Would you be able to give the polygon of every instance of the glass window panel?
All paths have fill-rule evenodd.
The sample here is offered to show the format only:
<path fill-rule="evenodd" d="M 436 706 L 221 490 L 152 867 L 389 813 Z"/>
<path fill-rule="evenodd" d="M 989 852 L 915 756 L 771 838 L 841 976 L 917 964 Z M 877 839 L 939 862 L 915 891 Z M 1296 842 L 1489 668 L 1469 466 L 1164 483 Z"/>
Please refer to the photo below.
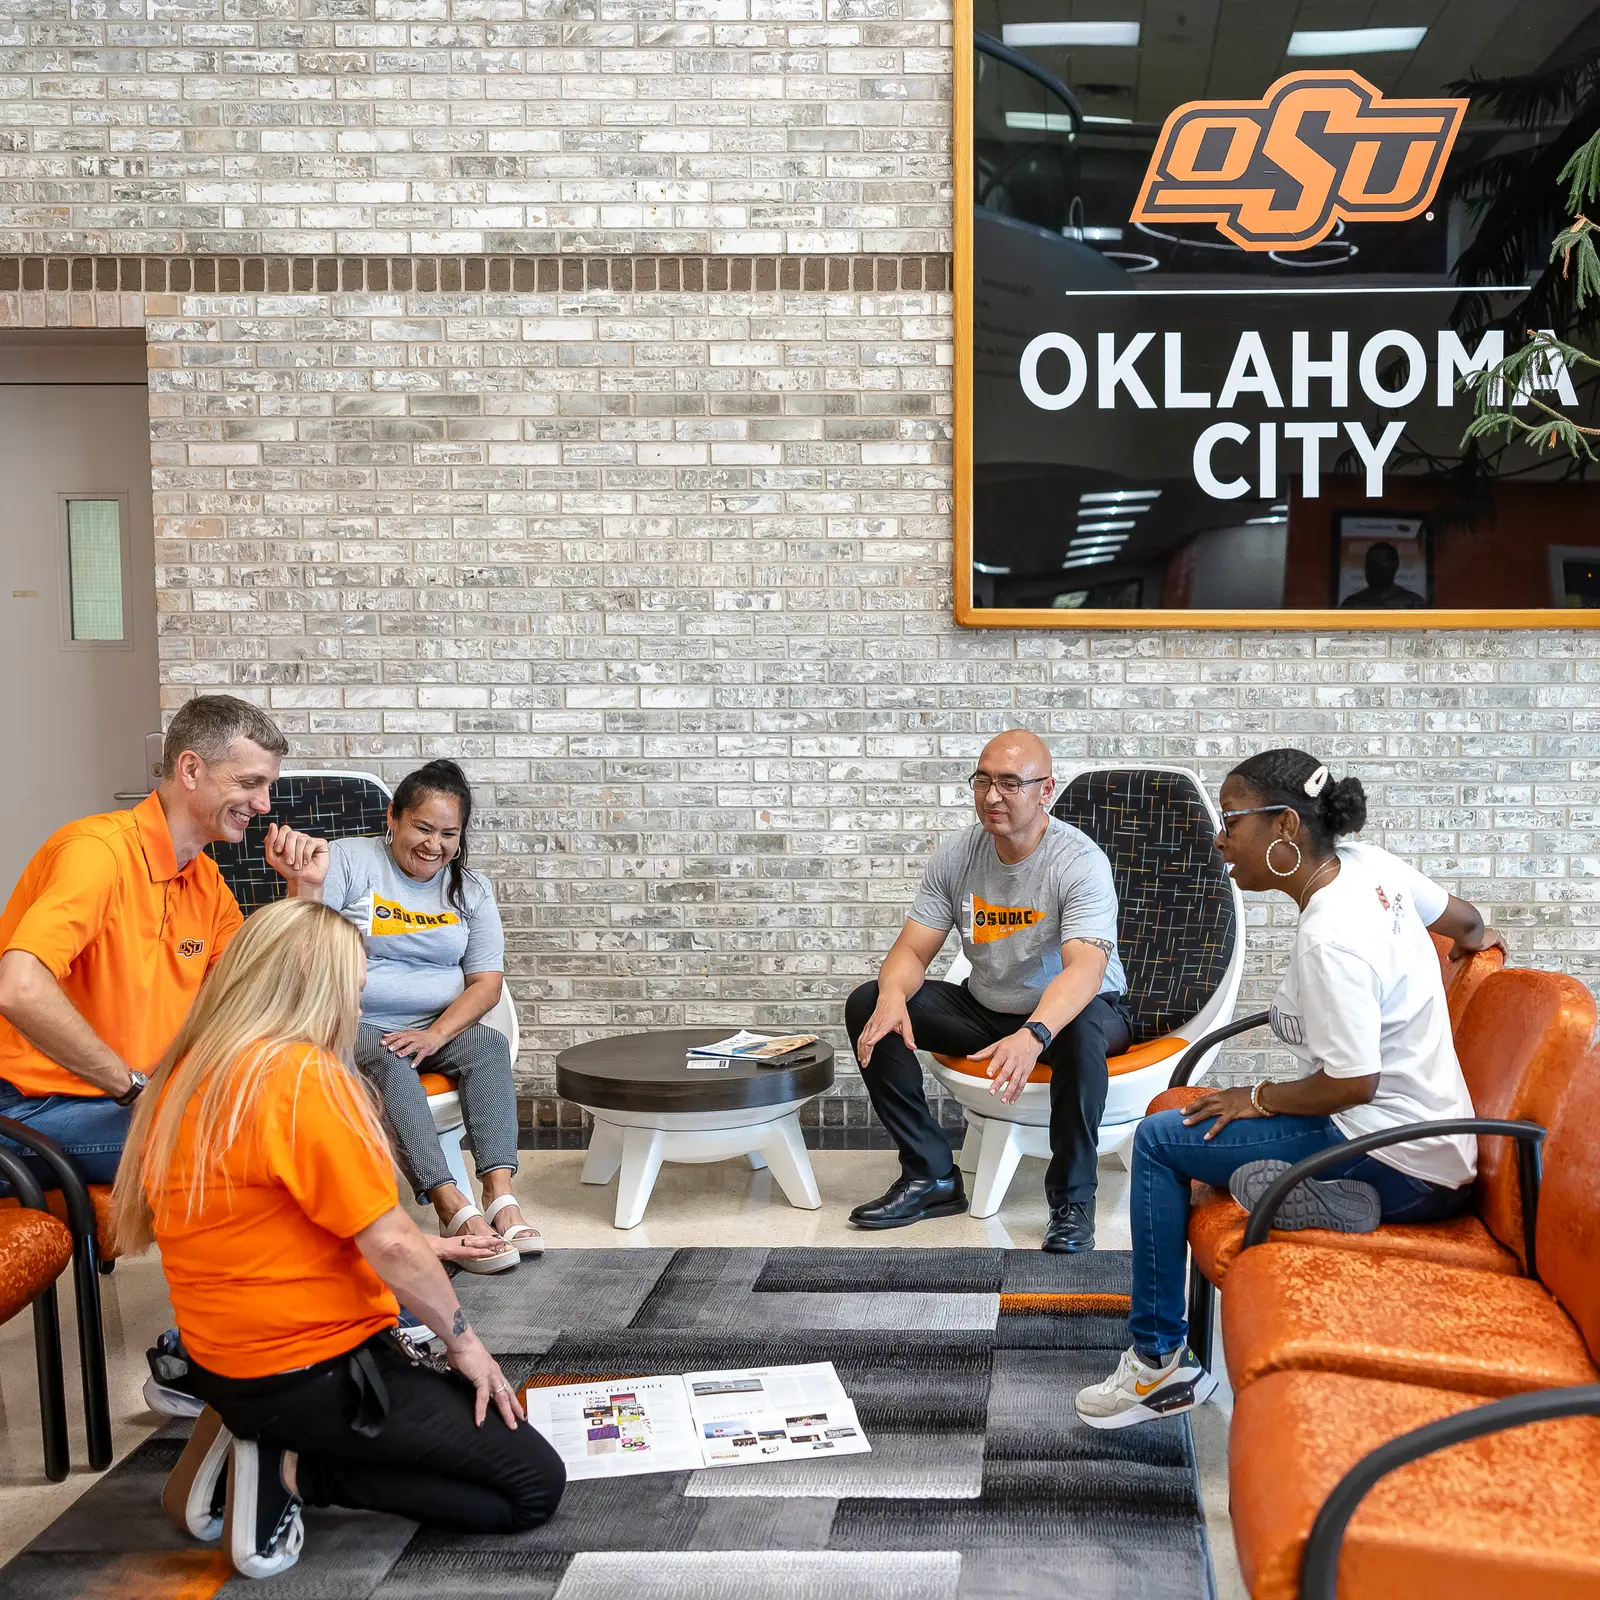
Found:
<path fill-rule="evenodd" d="M 123 581 L 119 500 L 68 500 L 69 571 L 72 638 L 76 641 L 122 641 L 124 637 Z"/>

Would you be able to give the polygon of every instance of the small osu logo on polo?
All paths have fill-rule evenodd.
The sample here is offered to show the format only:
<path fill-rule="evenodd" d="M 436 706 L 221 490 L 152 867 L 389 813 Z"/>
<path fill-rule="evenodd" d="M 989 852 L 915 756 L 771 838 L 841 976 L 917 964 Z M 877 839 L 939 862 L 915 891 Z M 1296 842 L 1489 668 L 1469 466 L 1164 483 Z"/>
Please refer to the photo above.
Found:
<path fill-rule="evenodd" d="M 178 954 L 187 959 L 192 959 L 202 954 L 206 946 L 205 939 L 189 938 L 182 941 L 178 946 Z"/>
<path fill-rule="evenodd" d="M 1277 80 L 1259 101 L 1195 101 L 1175 109 L 1165 123 L 1130 220 L 1137 223 L 1214 223 L 1220 233 L 1243 250 L 1293 252 L 1308 249 L 1328 236 L 1339 222 L 1401 221 L 1420 215 L 1432 202 L 1469 102 L 1462 99 L 1390 99 L 1353 70 L 1293 72 Z"/>

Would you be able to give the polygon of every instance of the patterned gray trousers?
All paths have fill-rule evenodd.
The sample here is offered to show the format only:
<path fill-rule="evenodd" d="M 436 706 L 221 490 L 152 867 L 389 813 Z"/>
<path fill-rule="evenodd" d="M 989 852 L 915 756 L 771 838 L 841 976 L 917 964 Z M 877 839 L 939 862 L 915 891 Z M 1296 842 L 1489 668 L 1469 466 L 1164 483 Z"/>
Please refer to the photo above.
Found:
<path fill-rule="evenodd" d="M 490 1170 L 517 1170 L 517 1112 L 508 1041 L 501 1033 L 483 1024 L 474 1024 L 425 1060 L 420 1071 L 456 1073 L 467 1140 L 479 1177 Z M 442 1152 L 417 1067 L 410 1060 L 386 1049 L 381 1042 L 385 1030 L 362 1022 L 355 1049 L 356 1064 L 378 1092 L 399 1165 L 420 1202 L 426 1203 L 430 1191 L 452 1180 Z"/>

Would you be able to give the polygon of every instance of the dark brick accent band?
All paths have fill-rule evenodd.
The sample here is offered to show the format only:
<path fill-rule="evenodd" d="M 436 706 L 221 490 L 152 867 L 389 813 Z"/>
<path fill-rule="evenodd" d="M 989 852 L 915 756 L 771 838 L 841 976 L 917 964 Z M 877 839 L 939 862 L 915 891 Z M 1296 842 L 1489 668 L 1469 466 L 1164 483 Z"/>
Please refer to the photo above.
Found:
<path fill-rule="evenodd" d="M 570 255 L 562 256 L 345 256 L 341 257 L 233 256 L 0 256 L 0 291 L 195 293 L 472 292 L 572 292 L 590 289 L 630 292 L 827 291 L 943 291 L 951 287 L 951 257 L 943 255 L 759 256 L 628 256 Z"/>

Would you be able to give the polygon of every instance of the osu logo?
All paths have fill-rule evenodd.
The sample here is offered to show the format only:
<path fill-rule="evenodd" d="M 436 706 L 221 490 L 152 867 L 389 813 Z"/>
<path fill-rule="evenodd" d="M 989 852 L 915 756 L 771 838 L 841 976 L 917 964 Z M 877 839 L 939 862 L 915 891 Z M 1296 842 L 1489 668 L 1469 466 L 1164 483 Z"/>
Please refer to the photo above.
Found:
<path fill-rule="evenodd" d="M 1015 932 L 1032 926 L 1043 919 L 1043 913 L 1035 908 L 1006 907 L 993 905 L 974 895 L 969 897 L 970 941 L 976 944 L 993 942 L 1007 937 Z"/>
<path fill-rule="evenodd" d="M 206 943 L 204 939 L 189 938 L 182 941 L 178 946 L 178 952 L 182 957 L 191 959 L 200 955 L 205 951 Z"/>
<path fill-rule="evenodd" d="M 1299 251 L 1321 242 L 1340 221 L 1401 221 L 1422 213 L 1432 201 L 1468 104 L 1465 100 L 1390 99 L 1352 70 L 1301 71 L 1280 78 L 1260 101 L 1193 102 L 1175 110 L 1166 121 L 1130 219 L 1133 223 L 1212 222 L 1228 240 L 1247 251 Z"/>

